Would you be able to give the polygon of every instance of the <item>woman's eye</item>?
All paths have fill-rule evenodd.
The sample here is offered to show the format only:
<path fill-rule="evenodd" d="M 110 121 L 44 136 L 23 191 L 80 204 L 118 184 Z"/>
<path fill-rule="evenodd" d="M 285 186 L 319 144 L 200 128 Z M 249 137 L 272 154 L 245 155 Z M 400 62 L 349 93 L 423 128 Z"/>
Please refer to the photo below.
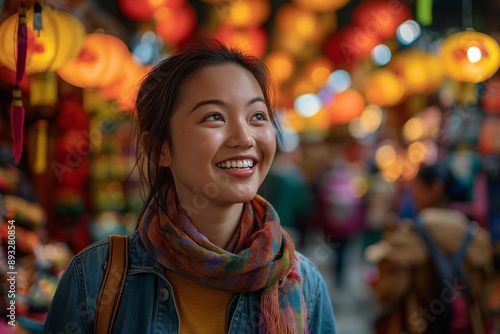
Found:
<path fill-rule="evenodd" d="M 264 113 L 260 112 L 255 114 L 252 117 L 252 119 L 259 120 L 257 121 L 262 121 L 267 120 L 267 119 Z"/>
<path fill-rule="evenodd" d="M 219 114 L 211 114 L 209 115 L 203 120 L 208 121 L 206 120 L 211 121 L 222 121 L 223 119 L 221 115 Z"/>

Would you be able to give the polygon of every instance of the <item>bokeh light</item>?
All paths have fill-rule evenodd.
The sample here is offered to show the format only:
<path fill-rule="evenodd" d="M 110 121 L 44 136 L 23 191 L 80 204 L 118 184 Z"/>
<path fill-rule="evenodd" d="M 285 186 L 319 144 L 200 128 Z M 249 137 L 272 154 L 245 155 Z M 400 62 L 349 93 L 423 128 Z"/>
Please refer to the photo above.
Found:
<path fill-rule="evenodd" d="M 321 107 L 321 100 L 317 95 L 313 94 L 305 94 L 296 98 L 294 105 L 295 110 L 303 117 L 311 117 L 317 113 L 318 113 Z"/>
<path fill-rule="evenodd" d="M 397 34 L 396 34 L 398 39 L 401 44 L 408 45 L 415 41 L 420 35 L 421 34 L 421 30 L 420 26 L 416 21 L 412 20 L 407 20 L 400 25 L 397 30 Z"/>
<path fill-rule="evenodd" d="M 371 58 L 373 63 L 378 66 L 382 66 L 388 63 L 391 59 L 392 55 L 390 50 L 388 46 L 384 44 L 380 44 L 373 49 L 371 53 Z"/>
<path fill-rule="evenodd" d="M 350 75 L 347 71 L 343 70 L 335 70 L 328 78 L 328 87 L 329 87 L 331 91 L 338 93 L 342 92 L 350 88 L 351 84 L 351 79 Z"/>
<path fill-rule="evenodd" d="M 422 118 L 418 117 L 415 117 L 411 118 L 404 124 L 403 129 L 403 136 L 407 142 L 412 142 L 420 139 L 425 135 L 426 131 L 426 126 L 425 122 Z"/>

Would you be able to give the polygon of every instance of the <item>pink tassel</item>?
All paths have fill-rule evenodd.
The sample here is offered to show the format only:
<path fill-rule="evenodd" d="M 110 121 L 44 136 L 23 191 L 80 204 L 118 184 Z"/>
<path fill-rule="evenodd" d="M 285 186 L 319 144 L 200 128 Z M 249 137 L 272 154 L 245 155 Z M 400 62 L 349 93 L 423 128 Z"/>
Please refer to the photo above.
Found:
<path fill-rule="evenodd" d="M 23 132 L 25 112 L 23 107 L 22 100 L 22 94 L 20 89 L 16 85 L 16 87 L 13 91 L 13 100 L 11 114 L 11 123 L 13 138 L 13 148 L 15 160 L 15 164 L 18 164 L 20 160 L 22 152 L 23 136 Z"/>
<path fill-rule="evenodd" d="M 17 52 L 16 75 L 16 84 L 21 82 L 24 74 L 26 62 L 27 48 L 28 40 L 27 25 L 26 12 L 26 8 L 25 4 L 21 0 L 20 4 L 19 11 L 18 27 L 17 36 Z"/>
<path fill-rule="evenodd" d="M 25 5 L 21 0 L 19 8 L 18 28 L 17 35 L 17 52 L 16 75 L 16 85 L 13 91 L 13 98 L 11 114 L 11 124 L 13 139 L 13 148 L 15 160 L 15 164 L 19 163 L 22 153 L 23 133 L 25 113 L 22 102 L 22 93 L 18 86 L 24 76 L 26 61 L 28 38 L 27 30 L 26 7 Z"/>

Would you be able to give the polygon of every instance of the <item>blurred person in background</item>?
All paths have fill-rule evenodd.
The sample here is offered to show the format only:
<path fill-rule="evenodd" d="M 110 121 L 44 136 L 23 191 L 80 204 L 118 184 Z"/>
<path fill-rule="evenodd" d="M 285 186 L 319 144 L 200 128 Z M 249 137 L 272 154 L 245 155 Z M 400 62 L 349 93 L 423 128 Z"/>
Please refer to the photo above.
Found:
<path fill-rule="evenodd" d="M 295 244 L 301 247 L 305 247 L 305 241 L 306 231 L 311 214 L 312 204 L 312 192 L 303 171 L 298 167 L 297 162 L 301 156 L 298 134 L 284 130 L 282 149 L 278 149 L 272 165 L 269 172 L 260 188 L 259 193 L 270 202 L 271 202 L 279 215 L 281 226 L 285 228 L 290 235 Z"/>
<path fill-rule="evenodd" d="M 463 334 L 467 333 L 476 334 L 488 333 L 491 323 L 488 296 L 492 275 L 492 247 L 489 233 L 462 213 L 449 208 L 453 201 L 464 200 L 464 191 L 447 168 L 440 164 L 422 167 L 417 176 L 412 182 L 411 189 L 418 216 L 413 220 L 390 219 L 386 226 L 382 241 L 367 248 L 366 255 L 369 260 L 378 261 L 379 275 L 373 286 L 379 302 L 389 310 L 376 324 L 376 333 L 393 334 L 391 333 Z M 455 266 L 453 261 L 458 259 L 463 260 Z M 451 273 L 451 268 L 460 268 Z"/>

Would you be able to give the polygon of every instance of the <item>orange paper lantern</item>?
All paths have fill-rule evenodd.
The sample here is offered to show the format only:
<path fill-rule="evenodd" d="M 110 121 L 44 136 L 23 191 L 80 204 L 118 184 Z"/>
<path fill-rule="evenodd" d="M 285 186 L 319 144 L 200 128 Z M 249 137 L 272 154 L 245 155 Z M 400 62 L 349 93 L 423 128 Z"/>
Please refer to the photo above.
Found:
<path fill-rule="evenodd" d="M 225 18 L 225 23 L 237 27 L 253 27 L 261 25 L 266 22 L 270 15 L 271 11 L 271 4 L 269 0 L 240 0 L 231 5 L 230 5 Z"/>
<path fill-rule="evenodd" d="M 370 74 L 365 89 L 365 96 L 368 103 L 384 107 L 388 107 L 393 106 L 400 102 L 404 93 L 404 83 L 391 71 L 387 69 L 379 69 Z"/>
<path fill-rule="evenodd" d="M 160 9 L 155 16 L 157 18 L 156 27 L 157 32 L 165 42 L 175 45 L 177 45 L 189 37 L 194 30 L 196 23 L 196 14 L 192 6 L 188 5 L 179 8 L 167 8 L 165 7 Z"/>
<path fill-rule="evenodd" d="M 365 108 L 366 105 L 363 96 L 357 91 L 353 89 L 348 89 L 334 96 L 333 102 L 327 107 L 327 109 L 330 115 L 330 119 L 332 124 L 345 124 L 357 117 L 359 117 Z"/>
<path fill-rule="evenodd" d="M 118 108 L 122 110 L 133 110 L 138 91 L 139 85 L 141 81 L 149 69 L 145 67 L 137 60 L 133 57 L 129 57 L 131 58 L 124 64 L 127 70 L 122 72 L 122 75 L 115 80 L 110 86 L 103 87 L 102 91 L 104 98 L 111 100 L 116 100 Z"/>
<path fill-rule="evenodd" d="M 265 53 L 267 46 L 267 35 L 263 27 L 258 27 L 242 29 L 237 29 L 227 25 L 223 25 L 214 34 L 214 38 L 229 46 L 241 49 L 243 52 L 247 52 L 256 57 L 261 58 Z"/>
<path fill-rule="evenodd" d="M 295 68 L 295 61 L 293 57 L 286 53 L 277 51 L 270 54 L 265 58 L 265 63 L 269 68 L 271 72 L 277 77 L 278 82 L 282 82 L 289 78 L 292 74 Z"/>
<path fill-rule="evenodd" d="M 82 23 L 75 17 L 67 13 L 54 10 L 48 7 L 44 7 L 42 14 L 43 30 L 39 32 L 33 30 L 33 24 L 27 24 L 28 36 L 28 44 L 26 63 L 26 73 L 29 74 L 56 71 L 70 59 L 77 56 L 83 45 L 83 41 L 85 34 L 85 29 Z M 17 44 L 17 25 L 18 15 L 16 14 L 6 19 L 0 26 L 0 63 L 12 71 L 16 70 L 17 51 L 15 47 Z M 33 9 L 29 9 L 26 16 L 28 22 L 33 22 Z"/>
<path fill-rule="evenodd" d="M 103 87 L 109 85 L 120 76 L 124 69 L 124 64 L 131 55 L 124 43 L 119 39 L 113 36 L 105 34 L 88 34 L 85 38 L 83 48 L 78 57 L 73 59 L 60 68 L 58 73 L 62 79 L 75 86 L 87 88 Z"/>
<path fill-rule="evenodd" d="M 498 69 L 500 65 L 500 49 L 498 44 L 495 39 L 485 34 L 473 31 L 466 31 L 451 35 L 444 39 L 440 46 L 440 54 L 445 75 L 454 80 L 461 82 L 477 83 L 485 80 L 491 77 Z"/>
<path fill-rule="evenodd" d="M 312 40 L 319 35 L 320 29 L 320 25 L 315 13 L 303 9 L 291 4 L 285 4 L 278 9 L 275 20 L 277 28 L 287 34 L 294 36 L 295 39 Z"/>
<path fill-rule="evenodd" d="M 407 20 L 412 19 L 413 16 L 411 8 L 402 1 L 386 0 L 373 0 L 369 1 L 363 1 L 355 8 L 352 15 L 353 23 L 360 27 L 364 33 L 371 37 L 390 38 L 396 35 L 396 32 L 399 25 Z"/>
<path fill-rule="evenodd" d="M 119 0 L 118 4 L 122 12 L 128 17 L 133 20 L 138 21 L 142 21 L 152 19 L 154 15 L 157 10 L 163 7 L 178 8 L 185 4 L 187 0 Z"/>

